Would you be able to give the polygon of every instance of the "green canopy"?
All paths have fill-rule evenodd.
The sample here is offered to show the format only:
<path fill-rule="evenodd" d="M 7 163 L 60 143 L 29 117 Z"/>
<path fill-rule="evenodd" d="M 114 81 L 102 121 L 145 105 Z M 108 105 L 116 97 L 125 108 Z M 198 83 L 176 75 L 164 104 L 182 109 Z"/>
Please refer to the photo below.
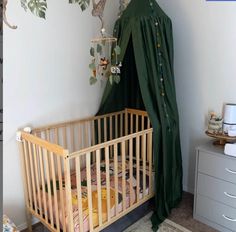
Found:
<path fill-rule="evenodd" d="M 121 80 L 118 85 L 107 83 L 98 114 L 102 114 L 129 108 L 146 109 L 150 118 L 153 129 L 153 148 L 155 171 L 155 210 L 152 219 L 154 232 L 158 229 L 158 225 L 170 214 L 170 210 L 176 206 L 180 201 L 182 196 L 182 163 L 179 130 L 179 122 L 174 79 L 173 62 L 173 49 L 172 26 L 170 18 L 166 15 L 158 5 L 155 0 L 132 0 L 127 8 L 116 22 L 114 30 L 114 34 L 118 39 L 118 43 L 121 48 L 120 60 L 122 61 Z"/>

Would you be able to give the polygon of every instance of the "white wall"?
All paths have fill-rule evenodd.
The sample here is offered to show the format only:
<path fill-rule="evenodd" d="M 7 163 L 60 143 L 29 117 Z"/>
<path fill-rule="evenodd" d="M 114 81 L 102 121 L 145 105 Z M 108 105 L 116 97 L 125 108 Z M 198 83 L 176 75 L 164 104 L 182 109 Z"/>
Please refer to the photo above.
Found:
<path fill-rule="evenodd" d="M 7 12 L 9 21 L 17 25 L 18 29 L 14 31 L 4 26 L 4 96 L 4 141 L 3 176 L 4 180 L 3 189 L 4 213 L 8 214 L 14 221 L 17 225 L 24 226 L 25 221 L 24 208 L 24 203 L 19 156 L 15 136 L 16 130 L 27 125 L 36 126 L 92 115 L 97 111 L 102 91 L 100 83 L 92 87 L 88 84 L 90 75 L 88 67 L 90 60 L 89 50 L 91 37 L 98 36 L 100 25 L 98 19 L 91 16 L 91 8 L 82 13 L 78 5 L 69 5 L 67 0 L 48 0 L 47 20 L 36 17 L 29 12 L 27 13 L 21 8 L 19 0 L 13 0 L 8 2 L 8 8 Z M 105 14 L 107 28 L 110 33 L 118 11 L 118 1 L 113 0 L 107 3 Z"/>
<path fill-rule="evenodd" d="M 180 122 L 184 177 L 184 188 L 192 192 L 194 187 L 195 151 L 195 146 L 202 143 L 210 140 L 204 133 L 206 126 L 206 117 L 209 110 L 215 110 L 221 114 L 223 103 L 232 102 L 236 103 L 236 20 L 236 2 L 208 2 L 204 0 L 157 0 L 160 5 L 171 18 L 173 23 L 175 52 L 175 72 L 177 96 L 180 118 Z"/>

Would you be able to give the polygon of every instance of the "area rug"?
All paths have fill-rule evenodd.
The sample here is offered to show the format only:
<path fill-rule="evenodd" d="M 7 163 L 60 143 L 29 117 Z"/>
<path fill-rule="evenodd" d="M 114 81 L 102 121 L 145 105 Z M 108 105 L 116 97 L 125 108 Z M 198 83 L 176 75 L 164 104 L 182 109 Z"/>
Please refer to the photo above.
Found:
<path fill-rule="evenodd" d="M 152 225 L 150 219 L 152 213 L 150 213 L 144 217 L 128 228 L 123 232 L 152 232 Z M 166 219 L 160 226 L 158 232 L 191 232 L 191 231 L 177 224 L 170 220 Z"/>

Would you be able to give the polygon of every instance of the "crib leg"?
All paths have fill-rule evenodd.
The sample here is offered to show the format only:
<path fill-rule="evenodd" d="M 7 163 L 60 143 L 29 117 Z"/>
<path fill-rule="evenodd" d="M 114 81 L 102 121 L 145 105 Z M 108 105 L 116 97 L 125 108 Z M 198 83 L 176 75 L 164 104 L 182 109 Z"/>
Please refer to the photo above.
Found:
<path fill-rule="evenodd" d="M 27 223 L 27 227 L 29 232 L 32 232 L 32 215 L 27 209 L 26 211 L 26 215 Z"/>

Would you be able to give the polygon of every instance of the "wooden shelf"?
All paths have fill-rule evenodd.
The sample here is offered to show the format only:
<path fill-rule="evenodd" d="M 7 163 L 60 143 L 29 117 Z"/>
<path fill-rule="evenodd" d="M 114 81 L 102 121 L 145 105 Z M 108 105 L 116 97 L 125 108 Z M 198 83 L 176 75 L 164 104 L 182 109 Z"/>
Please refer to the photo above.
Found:
<path fill-rule="evenodd" d="M 226 145 L 224 144 L 228 142 L 231 143 L 236 142 L 236 136 L 232 137 L 231 137 L 226 134 L 221 134 L 211 133 L 207 131 L 205 132 L 207 136 L 208 134 L 208 136 L 216 139 L 217 140 L 213 142 L 214 145 L 218 145 L 222 146 Z"/>

